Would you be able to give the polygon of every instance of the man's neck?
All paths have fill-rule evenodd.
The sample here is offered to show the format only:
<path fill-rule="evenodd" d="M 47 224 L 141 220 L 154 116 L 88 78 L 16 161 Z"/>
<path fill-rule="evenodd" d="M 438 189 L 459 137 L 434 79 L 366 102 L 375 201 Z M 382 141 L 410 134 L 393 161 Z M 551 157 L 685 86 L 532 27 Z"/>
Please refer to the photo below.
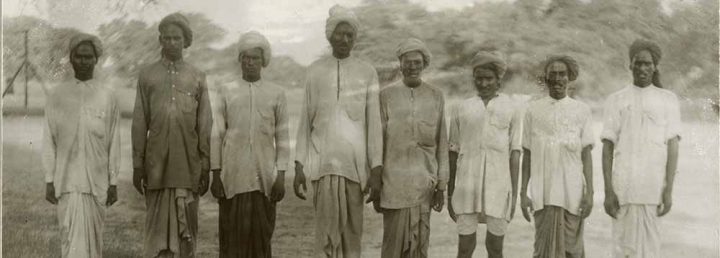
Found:
<path fill-rule="evenodd" d="M 415 88 L 421 85 L 422 84 L 422 80 L 418 79 L 411 79 L 403 78 L 403 82 L 406 86 L 411 88 Z"/>
<path fill-rule="evenodd" d="M 249 82 L 251 83 L 259 81 L 262 78 L 259 76 L 249 76 L 243 75 L 243 80 L 247 81 L 245 82 Z"/>
<path fill-rule="evenodd" d="M 567 95 L 565 94 L 561 94 L 563 95 L 558 95 L 556 96 L 550 95 L 550 97 L 556 100 L 560 100 L 564 99 Z"/>
<path fill-rule="evenodd" d="M 498 96 L 498 95 L 499 94 L 495 93 L 487 96 L 479 95 L 483 102 L 486 107 L 490 101 L 494 98 Z"/>
<path fill-rule="evenodd" d="M 92 74 L 88 75 L 80 75 L 76 74 L 75 77 L 78 80 L 84 82 L 92 79 L 93 77 L 93 75 Z"/>
<path fill-rule="evenodd" d="M 341 59 L 340 60 L 348 58 L 350 55 L 350 53 L 343 53 L 333 52 L 333 56 L 337 59 Z"/>
<path fill-rule="evenodd" d="M 634 85 L 635 86 L 641 88 L 646 88 L 651 85 L 653 84 L 651 83 L 639 83 L 635 82 Z"/>

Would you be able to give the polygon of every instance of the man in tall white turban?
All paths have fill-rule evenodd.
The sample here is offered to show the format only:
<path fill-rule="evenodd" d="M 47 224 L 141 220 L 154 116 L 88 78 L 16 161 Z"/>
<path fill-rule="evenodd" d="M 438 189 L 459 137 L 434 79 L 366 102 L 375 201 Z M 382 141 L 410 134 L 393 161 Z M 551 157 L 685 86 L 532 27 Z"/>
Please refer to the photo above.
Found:
<path fill-rule="evenodd" d="M 309 66 L 305 86 L 305 95 L 301 112 L 296 146 L 294 190 L 299 198 L 304 199 L 307 190 L 305 172 L 308 172 L 314 191 L 314 204 L 316 219 L 316 250 L 319 257 L 360 257 L 363 216 L 363 192 L 373 191 L 370 201 L 379 198 L 380 184 L 379 182 L 382 162 L 382 132 L 378 99 L 379 86 L 377 73 L 371 65 L 350 54 L 357 36 L 359 27 L 358 18 L 349 10 L 340 6 L 333 6 L 326 24 L 326 36 L 332 47 L 332 55 L 317 60 Z M 368 181 L 369 174 L 373 174 L 373 180 Z"/>

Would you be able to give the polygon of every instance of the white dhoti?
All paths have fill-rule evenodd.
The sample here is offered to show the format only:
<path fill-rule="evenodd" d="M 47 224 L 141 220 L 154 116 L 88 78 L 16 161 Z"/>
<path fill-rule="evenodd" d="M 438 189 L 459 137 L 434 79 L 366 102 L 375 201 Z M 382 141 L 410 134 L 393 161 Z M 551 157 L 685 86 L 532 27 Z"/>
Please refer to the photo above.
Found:
<path fill-rule="evenodd" d="M 60 196 L 57 208 L 61 232 L 60 233 L 62 253 L 62 257 L 83 258 L 95 258 L 102 257 L 103 241 L 102 236 L 103 234 L 105 210 L 104 206 L 94 195 L 87 193 L 72 192 L 70 193 L 64 193 Z"/>
<path fill-rule="evenodd" d="M 660 238 L 659 221 L 657 214 L 657 205 L 645 205 L 627 204 L 620 207 L 617 215 L 617 219 L 613 219 L 613 227 L 612 231 L 614 244 L 614 257 L 631 258 L 660 257 L 660 246 L 661 242 Z"/>

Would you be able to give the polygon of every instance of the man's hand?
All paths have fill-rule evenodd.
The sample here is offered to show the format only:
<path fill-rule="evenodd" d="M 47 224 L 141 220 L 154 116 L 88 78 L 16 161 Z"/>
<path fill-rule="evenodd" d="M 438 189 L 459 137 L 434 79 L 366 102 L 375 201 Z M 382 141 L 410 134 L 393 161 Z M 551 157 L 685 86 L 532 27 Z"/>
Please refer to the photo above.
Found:
<path fill-rule="evenodd" d="M 210 180 L 209 170 L 207 171 L 201 171 L 200 179 L 199 184 L 199 196 L 202 196 L 208 192 Z"/>
<path fill-rule="evenodd" d="M 295 162 L 295 173 L 293 185 L 294 192 L 297 197 L 303 200 L 307 200 L 305 194 L 307 191 L 306 179 L 305 175 L 303 171 L 303 166 L 300 162 L 296 161 Z M 300 188 L 302 185 L 302 191 Z"/>
<path fill-rule="evenodd" d="M 614 192 L 613 190 L 607 190 L 605 193 L 605 197 L 604 204 L 605 212 L 610 216 L 615 219 L 617 219 L 617 213 L 619 209 L 620 208 L 619 203 L 617 196 Z"/>
<path fill-rule="evenodd" d="M 658 216 L 661 217 L 665 215 L 671 210 L 672 204 L 672 190 L 666 187 L 663 190 L 661 198 L 661 203 L 662 204 L 658 205 L 657 212 L 658 210 Z"/>
<path fill-rule="evenodd" d="M 224 199 L 225 197 L 225 193 L 221 178 L 220 179 L 221 170 L 214 170 L 213 173 L 213 177 L 210 189 L 212 196 L 216 198 L 217 199 Z"/>
<path fill-rule="evenodd" d="M 370 196 L 367 198 L 366 203 L 373 202 L 374 207 L 379 207 L 380 198 L 382 187 L 382 168 L 383 167 L 379 166 L 372 169 L 368 182 L 364 190 L 364 194 L 370 193 Z M 376 212 L 380 212 L 378 208 L 376 208 Z"/>
<path fill-rule="evenodd" d="M 144 169 L 140 168 L 135 168 L 133 171 L 133 185 L 138 192 L 142 195 L 146 194 L 145 193 L 146 187 L 146 177 Z"/>
<path fill-rule="evenodd" d="M 449 215 L 454 222 L 457 222 L 457 216 L 452 205 L 452 196 L 450 193 L 448 196 L 448 203 L 447 207 L 449 214 Z"/>
<path fill-rule="evenodd" d="M 585 194 L 584 192 L 580 205 L 580 210 L 581 216 L 584 220 L 586 218 L 591 214 L 593 206 L 593 193 L 591 192 L 586 192 Z"/>
<path fill-rule="evenodd" d="M 107 197 L 106 206 L 112 206 L 118 199 L 117 193 L 117 189 L 116 185 L 110 185 L 107 191 Z"/>
<path fill-rule="evenodd" d="M 437 212 L 441 212 L 442 208 L 443 208 L 445 199 L 444 190 L 441 190 L 435 189 L 433 196 L 432 204 L 432 208 Z"/>
<path fill-rule="evenodd" d="M 285 172 L 286 171 L 282 170 L 277 172 L 277 176 L 272 187 L 271 194 L 270 198 L 272 202 L 277 202 L 281 201 L 284 197 L 285 193 L 285 182 L 284 180 L 285 176 Z"/>
<path fill-rule="evenodd" d="M 526 220 L 526 221 L 531 222 L 531 215 L 534 211 L 533 207 L 532 206 L 532 202 L 530 198 L 528 197 L 526 193 L 521 193 L 521 209 L 523 216 Z"/>
<path fill-rule="evenodd" d="M 58 203 L 58 199 L 56 198 L 55 193 L 54 183 L 52 182 L 46 184 L 46 195 L 45 197 L 47 201 L 54 205 Z"/>

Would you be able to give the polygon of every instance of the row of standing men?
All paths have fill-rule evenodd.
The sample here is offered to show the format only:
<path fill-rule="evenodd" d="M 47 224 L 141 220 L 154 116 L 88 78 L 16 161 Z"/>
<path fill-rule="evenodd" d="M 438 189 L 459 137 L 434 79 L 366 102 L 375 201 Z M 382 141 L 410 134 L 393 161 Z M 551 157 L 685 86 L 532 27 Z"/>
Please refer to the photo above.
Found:
<path fill-rule="evenodd" d="M 480 51 L 473 57 L 470 67 L 477 96 L 463 100 L 446 113 L 443 92 L 421 79 L 433 56 L 422 41 L 411 37 L 398 45 L 396 52 L 403 79 L 380 89 L 375 69 L 351 54 L 360 23 L 351 10 L 335 5 L 326 22 L 326 36 L 332 48 L 332 56 L 320 58 L 309 66 L 297 133 L 294 166 L 290 163 L 289 118 L 284 88 L 262 79 L 262 70 L 271 60 L 271 47 L 265 36 L 253 31 L 240 37 L 238 60 L 242 73 L 239 78 L 219 86 L 211 106 L 204 73 L 183 60 L 183 50 L 193 43 L 189 20 L 177 13 L 166 16 L 159 25 L 162 58 L 140 71 L 132 128 L 133 185 L 145 197 L 147 210 L 143 257 L 194 257 L 198 230 L 198 201 L 209 190 L 218 200 L 220 257 L 271 257 L 271 238 L 274 230 L 276 205 L 285 195 L 285 170 L 294 167 L 293 191 L 303 201 L 310 181 L 315 213 L 315 252 L 317 257 L 360 257 L 363 219 L 364 196 L 383 217 L 382 257 L 428 257 L 431 209 L 440 213 L 447 197 L 447 210 L 457 225 L 459 257 L 471 257 L 476 245 L 476 232 L 479 222 L 487 225 L 485 245 L 489 257 L 502 257 L 505 231 L 515 212 L 518 190 L 523 217 L 535 223 L 534 257 L 584 257 L 583 222 L 593 209 L 592 148 L 595 142 L 590 107 L 566 95 L 566 86 L 579 76 L 579 66 L 570 56 L 550 56 L 544 64 L 544 84 L 549 95 L 522 105 L 500 91 L 507 64 L 499 51 Z M 660 244 L 658 218 L 670 211 L 674 176 L 677 165 L 680 118 L 677 97 L 660 84 L 657 67 L 662 51 L 653 41 L 637 40 L 630 47 L 629 56 L 634 82 L 609 97 L 605 106 L 602 133 L 605 210 L 613 219 L 613 253 L 615 257 L 659 257 Z M 111 89 L 93 79 L 94 67 L 102 53 L 102 44 L 95 35 L 79 34 L 71 39 L 69 48 L 75 79 L 53 89 L 47 100 L 43 155 L 46 172 L 46 200 L 58 205 L 63 257 L 101 257 L 104 209 L 117 201 L 117 175 L 120 168 L 119 110 Z"/>

